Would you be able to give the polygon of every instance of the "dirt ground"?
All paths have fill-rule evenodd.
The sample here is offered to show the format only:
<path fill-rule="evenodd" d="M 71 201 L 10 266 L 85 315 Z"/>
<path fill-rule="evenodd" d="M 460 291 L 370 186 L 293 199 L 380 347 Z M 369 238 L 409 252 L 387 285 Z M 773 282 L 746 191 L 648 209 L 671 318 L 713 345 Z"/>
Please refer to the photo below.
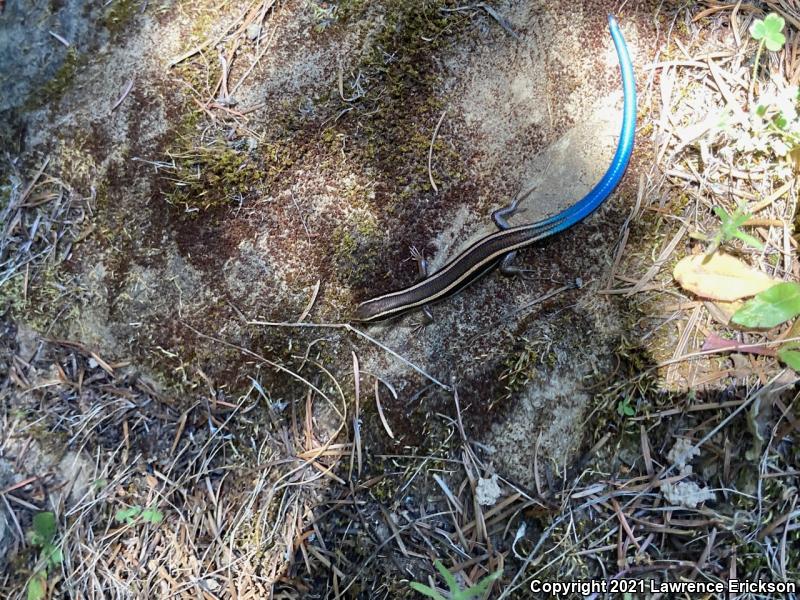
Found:
<path fill-rule="evenodd" d="M 415 597 L 407 581 L 426 581 L 438 556 L 467 584 L 499 568 L 506 573 L 490 597 L 518 594 L 535 552 L 561 524 L 562 504 L 594 472 L 618 479 L 640 467 L 653 475 L 649 451 L 664 457 L 689 421 L 649 427 L 624 420 L 617 404 L 630 388 L 654 412 L 748 394 L 747 378 L 710 382 L 720 363 L 665 366 L 663 362 L 700 348 L 683 325 L 662 327 L 679 302 L 668 274 L 642 278 L 688 217 L 687 195 L 663 175 L 664 87 L 652 65 L 659 60 L 689 61 L 676 48 L 713 55 L 735 39 L 721 11 L 694 25 L 693 9 L 674 2 L 503 2 L 466 6 L 447 0 L 188 2 L 116 0 L 102 7 L 6 0 L 0 20 L 0 62 L 5 224 L 1 269 L 3 444 L 0 448 L 0 562 L 6 566 L 0 589 L 17 596 L 43 571 L 53 597 Z M 357 302 L 416 280 L 410 247 L 423 251 L 433 270 L 494 227 L 488 215 L 534 185 L 514 223 L 554 214 L 582 197 L 603 174 L 618 142 L 622 101 L 617 59 L 607 28 L 607 14 L 616 14 L 633 57 L 640 100 L 636 153 L 620 187 L 595 214 L 569 231 L 519 254 L 524 279 L 492 274 L 433 308 L 434 321 L 422 327 L 419 313 L 376 325 L 348 324 Z M 28 533 L 36 510 L 52 510 L 58 518 L 64 560 L 45 568 Z M 760 369 L 761 384 L 791 408 L 792 376 Z M 576 548 L 573 576 L 593 574 Z M 672 250 L 690 251 L 692 241 L 682 233 Z M 139 510 L 135 519 L 118 518 L 120 508 Z M 149 506 L 162 518 L 142 521 Z"/>

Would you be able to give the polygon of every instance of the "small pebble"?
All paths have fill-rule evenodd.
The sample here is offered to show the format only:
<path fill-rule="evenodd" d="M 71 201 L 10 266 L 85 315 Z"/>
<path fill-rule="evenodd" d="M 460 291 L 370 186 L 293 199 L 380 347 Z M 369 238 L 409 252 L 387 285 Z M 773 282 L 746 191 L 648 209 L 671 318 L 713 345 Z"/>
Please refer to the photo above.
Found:
<path fill-rule="evenodd" d="M 246 30 L 246 36 L 250 41 L 254 41 L 258 39 L 261 33 L 261 24 L 253 23 L 248 26 Z"/>

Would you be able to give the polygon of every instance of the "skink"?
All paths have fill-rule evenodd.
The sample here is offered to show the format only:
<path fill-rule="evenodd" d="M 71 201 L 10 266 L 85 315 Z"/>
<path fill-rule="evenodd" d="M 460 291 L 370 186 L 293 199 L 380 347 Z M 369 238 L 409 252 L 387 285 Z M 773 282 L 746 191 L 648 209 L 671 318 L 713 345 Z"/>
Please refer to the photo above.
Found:
<path fill-rule="evenodd" d="M 573 226 L 595 210 L 615 189 L 627 168 L 633 149 L 636 118 L 636 89 L 631 59 L 617 22 L 613 16 L 608 16 L 609 28 L 616 50 L 621 70 L 624 99 L 622 127 L 617 149 L 609 167 L 602 178 L 587 195 L 575 204 L 555 215 L 533 223 L 514 227 L 509 227 L 485 237 L 471 245 L 431 276 L 409 287 L 373 298 L 359 304 L 356 310 L 355 320 L 366 322 L 389 318 L 409 310 L 427 305 L 447 297 L 499 265 L 505 256 Z M 505 227 L 497 217 L 498 226 Z M 505 213 L 513 212 L 513 207 Z"/>

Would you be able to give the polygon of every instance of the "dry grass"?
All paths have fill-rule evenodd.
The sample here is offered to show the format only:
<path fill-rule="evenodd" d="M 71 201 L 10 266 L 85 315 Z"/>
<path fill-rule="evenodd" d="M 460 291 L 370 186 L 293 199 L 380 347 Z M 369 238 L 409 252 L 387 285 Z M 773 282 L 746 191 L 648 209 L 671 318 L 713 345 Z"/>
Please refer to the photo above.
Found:
<path fill-rule="evenodd" d="M 7 167 L 9 173 L 8 182 L 0 194 L 0 286 L 6 286 L 15 277 L 24 279 L 21 296 L 26 297 L 30 276 L 50 265 L 55 265 L 69 257 L 73 244 L 82 240 L 86 234 L 83 228 L 88 226 L 93 198 L 82 198 L 62 181 L 46 174 L 49 161 L 46 157 L 31 176 L 26 176 L 14 162 L 8 162 Z"/>
<path fill-rule="evenodd" d="M 4 365 L 9 375 L 3 393 L 3 430 L 0 459 L 15 475 L 2 494 L 6 510 L 10 511 L 15 544 L 20 557 L 36 558 L 23 550 L 33 514 L 41 510 L 54 510 L 62 528 L 59 534 L 64 556 L 61 573 L 50 578 L 56 592 L 82 598 L 179 597 L 265 597 L 288 568 L 310 520 L 310 509 L 346 448 L 315 429 L 310 416 L 301 423 L 299 414 L 278 415 L 258 383 L 234 403 L 225 401 L 213 390 L 190 406 L 179 408 L 162 397 L 152 384 L 123 365 L 110 365 L 77 343 L 41 342 L 34 358 L 27 363 L 17 355 Z M 117 521 L 116 512 L 127 507 L 157 508 L 164 520 L 156 526 L 140 519 L 128 524 Z M 28 566 L 4 572 L 3 596 L 19 596 L 35 559 Z M 274 422 L 254 425 L 248 416 L 256 409 L 269 413 Z M 66 449 L 75 469 L 66 468 L 61 458 Z M 3 355 L 13 357 L 15 349 L 7 345 Z M 313 411 L 309 394 L 306 409 Z"/>

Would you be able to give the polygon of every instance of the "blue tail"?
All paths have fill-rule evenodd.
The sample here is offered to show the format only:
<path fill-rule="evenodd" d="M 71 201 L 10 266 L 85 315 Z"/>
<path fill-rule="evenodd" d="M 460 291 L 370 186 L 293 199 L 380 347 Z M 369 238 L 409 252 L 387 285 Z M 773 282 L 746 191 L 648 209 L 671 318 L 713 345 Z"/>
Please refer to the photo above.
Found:
<path fill-rule="evenodd" d="M 580 221 L 594 211 L 614 190 L 625 172 L 633 150 L 637 107 L 635 82 L 631 58 L 615 17 L 609 15 L 608 21 L 611 35 L 615 45 L 621 70 L 624 99 L 623 118 L 620 136 L 616 152 L 610 165 L 603 177 L 586 196 L 573 205 L 559 213 L 536 223 L 538 225 L 547 226 L 547 236 L 563 231 Z"/>

